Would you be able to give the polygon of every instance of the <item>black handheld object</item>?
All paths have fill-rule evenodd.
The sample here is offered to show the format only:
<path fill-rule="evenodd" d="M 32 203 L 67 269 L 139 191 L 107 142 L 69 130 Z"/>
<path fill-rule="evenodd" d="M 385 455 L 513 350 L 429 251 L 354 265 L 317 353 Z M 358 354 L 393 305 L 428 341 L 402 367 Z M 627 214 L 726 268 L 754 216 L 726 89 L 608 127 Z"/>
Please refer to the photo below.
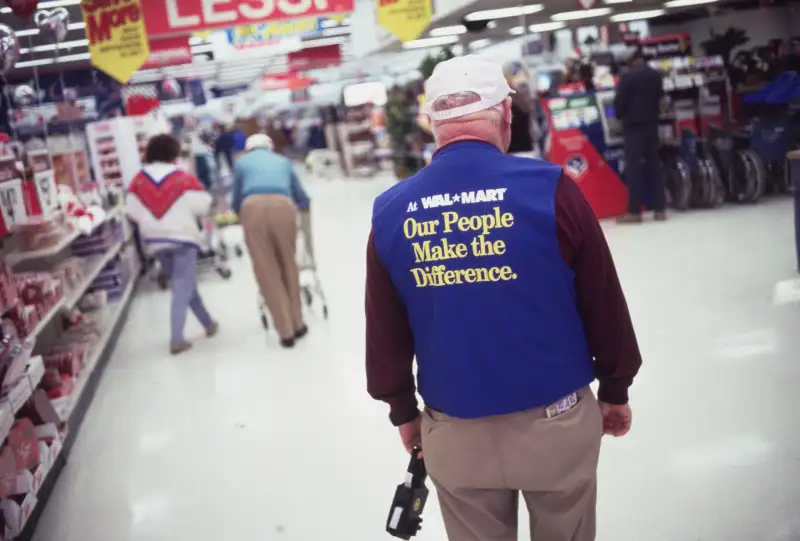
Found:
<path fill-rule="evenodd" d="M 397 487 L 387 521 L 386 529 L 389 534 L 400 539 L 408 540 L 419 532 L 421 528 L 422 519 L 421 517 L 429 492 L 425 485 L 427 474 L 424 461 L 420 456 L 421 450 L 418 446 L 412 450 L 412 455 L 409 465 L 405 482 Z"/>

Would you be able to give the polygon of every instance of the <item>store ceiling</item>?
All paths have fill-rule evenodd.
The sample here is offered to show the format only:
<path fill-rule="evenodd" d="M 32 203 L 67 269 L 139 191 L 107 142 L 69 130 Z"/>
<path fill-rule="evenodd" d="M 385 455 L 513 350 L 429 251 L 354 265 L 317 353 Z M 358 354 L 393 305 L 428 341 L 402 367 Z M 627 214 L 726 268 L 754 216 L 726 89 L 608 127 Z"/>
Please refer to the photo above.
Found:
<path fill-rule="evenodd" d="M 88 47 L 79 6 L 81 0 L 42 0 L 39 5 L 41 9 L 64 7 L 69 11 L 71 20 L 70 31 L 58 48 L 41 35 L 32 23 L 25 23 L 11 13 L 9 8 L 0 8 L 0 21 L 14 28 L 20 37 L 22 52 L 17 68 L 9 79 L 28 78 L 33 67 L 43 71 L 53 70 L 56 52 L 60 60 L 58 67 L 65 69 L 74 69 L 88 65 Z M 422 34 L 422 39 L 437 35 L 437 29 L 464 24 L 466 15 L 479 11 L 538 4 L 544 6 L 541 11 L 525 16 L 524 25 L 520 17 L 496 18 L 489 25 L 488 21 L 467 23 L 471 30 L 457 37 L 461 44 L 489 45 L 518 36 L 524 26 L 552 23 L 552 17 L 560 13 L 581 10 L 577 0 L 478 0 L 465 7 L 439 19 Z M 277 72 L 285 69 L 285 57 L 266 54 L 238 59 L 213 60 L 212 45 L 201 39 L 192 37 L 192 44 L 196 57 L 194 64 L 159 71 L 151 70 L 137 74 L 133 82 L 146 82 L 171 77 L 199 76 L 221 87 L 232 87 L 249 83 L 265 72 Z M 692 18 L 707 16 L 709 10 L 751 8 L 764 3 L 760 0 L 723 0 L 712 4 L 667 9 L 667 15 L 651 20 L 652 25 L 667 21 L 672 24 Z M 598 0 L 598 6 L 612 10 L 612 15 L 663 8 L 664 0 Z M 352 60 L 349 44 L 349 27 L 330 29 L 328 34 L 303 39 L 308 47 L 315 41 L 322 43 L 341 42 L 343 46 L 345 63 Z M 583 26 L 609 22 L 610 15 L 565 22 L 571 26 Z M 404 50 L 403 44 L 394 42 L 381 49 L 378 53 L 396 53 Z M 785 2 L 791 0 L 775 0 L 772 4 Z"/>

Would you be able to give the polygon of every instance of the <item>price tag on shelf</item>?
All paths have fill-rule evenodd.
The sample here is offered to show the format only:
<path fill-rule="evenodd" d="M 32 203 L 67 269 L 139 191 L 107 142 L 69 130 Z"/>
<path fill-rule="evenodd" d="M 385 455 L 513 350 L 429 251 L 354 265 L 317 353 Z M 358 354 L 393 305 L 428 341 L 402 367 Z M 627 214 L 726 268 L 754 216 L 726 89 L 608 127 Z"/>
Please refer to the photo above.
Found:
<path fill-rule="evenodd" d="M 685 89 L 693 87 L 693 80 L 691 76 L 685 75 L 676 75 L 675 80 L 675 87 L 678 89 Z"/>

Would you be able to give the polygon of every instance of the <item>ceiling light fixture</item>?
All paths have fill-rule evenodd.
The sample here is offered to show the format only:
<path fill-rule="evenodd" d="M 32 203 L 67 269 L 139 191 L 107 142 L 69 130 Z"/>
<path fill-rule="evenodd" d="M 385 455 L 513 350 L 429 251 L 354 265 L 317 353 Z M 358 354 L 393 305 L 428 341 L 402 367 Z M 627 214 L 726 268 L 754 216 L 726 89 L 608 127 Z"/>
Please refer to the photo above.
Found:
<path fill-rule="evenodd" d="M 429 36 L 433 37 L 450 36 L 464 34 L 467 32 L 467 28 L 463 25 L 456 25 L 454 26 L 449 26 L 434 28 L 429 31 Z"/>
<path fill-rule="evenodd" d="M 57 49 L 88 46 L 89 42 L 88 38 L 81 40 L 77 40 L 62 42 L 58 44 L 52 44 L 37 46 L 30 48 L 20 48 L 20 54 L 27 54 L 31 52 L 40 52 L 53 51 Z"/>
<path fill-rule="evenodd" d="M 351 33 L 351 29 L 348 27 L 333 27 L 331 28 L 327 28 L 321 31 L 319 35 L 326 37 L 335 36 L 339 36 L 348 35 Z"/>
<path fill-rule="evenodd" d="M 533 5 L 515 7 L 503 8 L 480 11 L 470 13 L 465 16 L 465 21 L 479 21 L 496 19 L 500 18 L 517 17 L 524 15 L 528 15 L 537 13 L 543 10 L 544 6 L 540 4 L 531 4 Z"/>
<path fill-rule="evenodd" d="M 38 35 L 40 33 L 39 29 L 32 29 L 17 30 L 15 34 L 19 37 Z M 77 30 L 85 28 L 85 23 L 81 22 L 73 23 L 68 25 L 68 30 Z"/>
<path fill-rule="evenodd" d="M 61 7 L 75 6 L 80 4 L 81 0 L 56 0 L 52 1 L 44 1 L 39 3 L 37 7 L 39 9 L 43 9 Z M 0 9 L 0 13 L 10 13 L 12 12 L 11 8 L 7 7 Z"/>
<path fill-rule="evenodd" d="M 613 22 L 624 22 L 648 19 L 660 16 L 667 12 L 663 9 L 656 9 L 652 10 L 649 10 L 637 12 L 621 13 L 613 15 L 609 18 Z"/>
<path fill-rule="evenodd" d="M 611 8 L 596 8 L 592 9 L 572 11 L 568 12 L 557 13 L 551 16 L 551 21 L 568 21 L 584 19 L 598 17 L 608 15 L 613 12 Z"/>
<path fill-rule="evenodd" d="M 705 4 L 714 3 L 719 0 L 672 0 L 665 2 L 664 6 L 668 8 L 683 7 Z"/>
<path fill-rule="evenodd" d="M 534 24 L 529 26 L 529 31 L 533 33 L 537 33 L 544 32 L 553 31 L 565 28 L 566 24 L 562 22 L 549 22 L 545 23 Z"/>
<path fill-rule="evenodd" d="M 513 27 L 508 31 L 510 35 L 517 36 L 524 34 L 524 27 L 522 26 L 515 26 L 517 27 Z"/>
<path fill-rule="evenodd" d="M 458 36 L 442 36 L 440 37 L 424 38 L 403 43 L 403 49 L 415 49 L 440 46 L 456 43 L 458 40 Z"/>
<path fill-rule="evenodd" d="M 56 63 L 56 58 L 49 58 L 47 59 L 42 59 L 20 62 L 15 63 L 15 68 L 23 68 L 47 65 Z M 70 55 L 59 57 L 57 60 L 58 63 L 65 63 L 84 60 L 89 60 L 91 57 L 90 53 L 82 53 L 80 54 Z"/>

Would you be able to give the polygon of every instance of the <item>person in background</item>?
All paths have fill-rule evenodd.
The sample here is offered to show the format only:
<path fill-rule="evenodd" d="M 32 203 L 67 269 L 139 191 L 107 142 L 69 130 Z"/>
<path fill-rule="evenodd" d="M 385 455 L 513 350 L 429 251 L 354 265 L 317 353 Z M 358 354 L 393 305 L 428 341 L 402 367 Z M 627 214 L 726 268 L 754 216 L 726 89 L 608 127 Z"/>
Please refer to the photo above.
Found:
<path fill-rule="evenodd" d="M 507 152 L 511 154 L 520 153 L 532 153 L 534 145 L 532 134 L 532 115 L 534 112 L 534 108 L 527 85 L 523 85 L 512 96 L 511 141 Z M 506 73 L 506 79 L 512 89 L 510 82 L 510 76 Z"/>
<path fill-rule="evenodd" d="M 154 136 L 149 140 L 145 154 L 145 165 L 130 183 L 126 200 L 126 213 L 138 226 L 143 242 L 153 251 L 167 277 L 171 280 L 172 295 L 171 312 L 171 354 L 178 354 L 190 349 L 192 344 L 184 338 L 184 330 L 188 309 L 192 311 L 203 326 L 208 337 L 214 336 L 218 331 L 219 327 L 209 314 L 198 291 L 196 280 L 196 267 L 198 252 L 203 242 L 203 235 L 197 221 L 208 214 L 212 201 L 211 196 L 197 179 L 175 165 L 181 151 L 181 143 L 171 135 L 163 134 Z"/>
<path fill-rule="evenodd" d="M 224 159 L 231 172 L 234 168 L 234 156 L 235 148 L 232 127 L 225 123 L 219 123 L 217 126 L 217 136 L 214 145 L 214 158 L 216 162 L 218 173 L 220 170 Z"/>
<path fill-rule="evenodd" d="M 194 162 L 194 166 L 197 177 L 200 181 L 206 190 L 210 191 L 212 187 L 215 168 L 213 153 L 207 137 L 201 133 L 196 133 L 191 135 L 191 144 Z"/>
<path fill-rule="evenodd" d="M 238 161 L 234 169 L 234 183 L 232 201 L 232 208 L 240 216 L 245 236 L 245 240 L 262 297 L 271 315 L 282 346 L 286 348 L 294 347 L 296 341 L 308 334 L 308 329 L 303 320 L 300 292 L 298 267 L 296 263 L 297 209 L 308 213 L 310 202 L 294 171 L 290 160 L 274 152 L 271 139 L 265 134 L 254 134 L 246 140 L 246 153 Z"/>
<path fill-rule="evenodd" d="M 509 155 L 513 103 L 500 66 L 488 58 L 468 54 L 438 64 L 426 85 L 426 99 L 438 148 L 429 166 L 376 198 L 367 250 L 366 299 L 366 365 L 368 393 L 390 405 L 390 421 L 397 427 L 406 450 L 421 444 L 427 470 L 435 484 L 450 541 L 516 541 L 519 492 L 528 506 L 533 541 L 591 541 L 595 539 L 596 473 L 602 433 L 623 437 L 632 425 L 627 391 L 642 362 L 627 305 L 603 231 L 578 186 L 559 167 L 540 160 Z M 427 407 L 419 414 L 413 364 L 416 357 L 419 391 Z M 443 197 L 444 193 L 452 204 L 442 208 L 421 203 Z M 599 404 L 588 385 L 599 378 Z"/>
<path fill-rule="evenodd" d="M 659 139 L 658 128 L 662 99 L 664 95 L 662 74 L 647 64 L 640 50 L 635 50 L 629 60 L 629 68 L 620 78 L 614 102 L 615 114 L 622 121 L 625 150 L 625 177 L 628 188 L 628 213 L 617 220 L 621 223 L 642 223 L 642 201 L 645 188 L 649 192 L 655 219 L 659 221 L 667 220 L 666 212 L 665 189 L 659 157 Z"/>

